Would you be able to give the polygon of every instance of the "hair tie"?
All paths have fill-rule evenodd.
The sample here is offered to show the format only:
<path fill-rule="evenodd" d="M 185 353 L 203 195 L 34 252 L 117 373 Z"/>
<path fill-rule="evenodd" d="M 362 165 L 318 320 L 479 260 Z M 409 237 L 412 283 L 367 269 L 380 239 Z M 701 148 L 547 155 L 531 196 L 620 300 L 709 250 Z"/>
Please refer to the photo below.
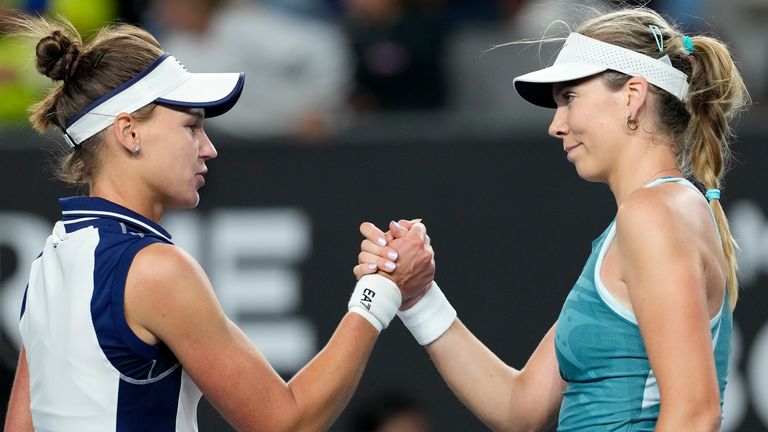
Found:
<path fill-rule="evenodd" d="M 694 47 L 692 39 L 688 36 L 686 35 L 682 35 L 682 39 L 683 45 L 686 50 L 689 54 L 693 52 L 694 52 Z"/>
<path fill-rule="evenodd" d="M 663 34 L 659 27 L 655 25 L 648 25 L 648 26 L 651 31 L 653 35 L 660 53 L 664 53 L 664 49 Z"/>
<path fill-rule="evenodd" d="M 720 199 L 721 191 L 718 189 L 709 189 L 705 191 L 705 196 L 708 201 L 718 200 Z"/>

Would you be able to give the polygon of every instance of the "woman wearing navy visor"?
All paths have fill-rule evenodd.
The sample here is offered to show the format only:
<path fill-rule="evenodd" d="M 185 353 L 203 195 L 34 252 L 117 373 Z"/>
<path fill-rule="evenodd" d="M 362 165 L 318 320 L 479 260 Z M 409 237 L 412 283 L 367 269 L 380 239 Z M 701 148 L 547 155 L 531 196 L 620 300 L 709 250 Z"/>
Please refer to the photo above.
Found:
<path fill-rule="evenodd" d="M 748 102 L 744 84 L 725 45 L 710 36 L 687 37 L 651 10 L 642 8 L 612 12 L 585 22 L 569 35 L 553 66 L 518 77 L 513 83 L 521 96 L 533 104 L 556 109 L 548 132 L 560 143 L 582 179 L 608 184 L 618 206 L 615 218 L 594 243 L 594 247 L 557 320 L 521 371 L 507 366 L 469 332 L 435 284 L 414 306 L 398 314 L 430 355 L 453 392 L 492 430 L 540 430 L 557 421 L 559 431 L 719 431 L 728 365 L 733 311 L 738 294 L 733 240 L 719 199 L 721 181 L 728 159 L 729 121 Z M 384 234 L 369 224 L 356 276 L 369 273 L 366 263 L 380 261 L 380 248 L 370 241 Z M 397 237 L 408 231 L 405 227 L 390 226 L 390 235 Z"/>
<path fill-rule="evenodd" d="M 52 125 L 62 130 L 71 149 L 63 159 L 59 175 L 69 183 L 88 186 L 89 196 L 61 199 L 62 216 L 31 269 L 20 318 L 22 349 L 7 416 L 6 431 L 196 431 L 197 405 L 202 393 L 236 429 L 258 431 L 325 430 L 339 414 L 353 393 L 375 341 L 408 295 L 397 287 L 421 289 L 433 279 L 434 263 L 422 224 L 401 245 L 401 258 L 412 264 L 397 284 L 376 275 L 357 283 L 345 315 L 326 347 L 287 383 L 272 369 L 262 354 L 222 312 L 206 274 L 191 256 L 172 244 L 170 235 L 158 223 L 166 210 L 196 207 L 210 161 L 218 154 L 202 127 L 205 118 L 223 114 L 234 105 L 244 87 L 242 74 L 193 74 L 161 49 L 154 37 L 137 27 L 122 25 L 104 28 L 86 45 L 70 24 L 23 17 L 15 21 L 20 33 L 36 38 L 37 71 L 61 83 L 32 109 L 31 123 L 41 132 Z"/>

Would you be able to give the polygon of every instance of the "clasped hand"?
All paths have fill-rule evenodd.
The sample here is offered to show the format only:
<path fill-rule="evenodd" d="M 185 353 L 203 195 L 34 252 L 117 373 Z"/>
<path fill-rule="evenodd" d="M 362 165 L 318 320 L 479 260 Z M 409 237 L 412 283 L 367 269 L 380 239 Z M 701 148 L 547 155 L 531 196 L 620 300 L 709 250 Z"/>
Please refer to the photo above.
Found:
<path fill-rule="evenodd" d="M 358 263 L 353 270 L 355 276 L 358 280 L 364 275 L 377 273 L 393 281 L 399 288 L 402 294 L 403 301 L 400 309 L 405 310 L 414 305 L 427 291 L 434 279 L 435 269 L 434 252 L 430 244 L 430 239 L 427 234 L 425 225 L 418 219 L 410 221 L 402 220 L 398 222 L 391 221 L 389 225 L 389 231 L 384 232 L 368 221 L 360 225 L 360 232 L 365 238 L 361 244 L 361 251 L 358 257 Z"/>

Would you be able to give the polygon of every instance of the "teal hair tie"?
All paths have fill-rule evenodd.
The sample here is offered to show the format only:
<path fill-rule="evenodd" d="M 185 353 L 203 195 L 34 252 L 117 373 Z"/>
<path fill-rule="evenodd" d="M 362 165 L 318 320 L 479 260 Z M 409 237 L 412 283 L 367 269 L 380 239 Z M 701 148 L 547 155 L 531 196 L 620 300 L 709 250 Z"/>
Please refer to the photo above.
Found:
<path fill-rule="evenodd" d="M 705 191 L 705 196 L 708 201 L 717 200 L 721 199 L 720 198 L 721 192 L 719 189 L 709 189 Z"/>
<path fill-rule="evenodd" d="M 689 54 L 693 52 L 694 48 L 692 40 L 689 36 L 685 35 L 682 36 L 683 45 L 686 50 Z"/>

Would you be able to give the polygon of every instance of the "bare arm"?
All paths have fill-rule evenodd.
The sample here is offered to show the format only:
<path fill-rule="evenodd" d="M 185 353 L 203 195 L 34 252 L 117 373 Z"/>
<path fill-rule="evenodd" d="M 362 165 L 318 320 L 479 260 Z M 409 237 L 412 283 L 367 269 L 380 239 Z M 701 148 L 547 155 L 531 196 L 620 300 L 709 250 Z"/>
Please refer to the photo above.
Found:
<path fill-rule="evenodd" d="M 132 329 L 146 341 L 153 342 L 152 337 L 165 343 L 176 355 L 187 372 L 221 414 L 238 430 L 259 431 L 314 431 L 327 429 L 347 403 L 358 383 L 379 332 L 365 319 L 356 313 L 347 313 L 328 343 L 288 384 L 275 372 L 266 359 L 238 328 L 223 313 L 207 277 L 202 269 L 189 255 L 174 246 L 155 244 L 145 248 L 137 254 L 129 272 L 126 284 L 126 317 Z M 428 263 L 432 256 L 414 247 L 413 253 L 425 255 L 421 261 Z"/>
<path fill-rule="evenodd" d="M 18 365 L 11 393 L 5 425 L 4 432 L 32 432 L 34 429 L 30 409 L 30 397 L 29 374 L 25 351 L 22 345 L 20 352 Z"/>
<path fill-rule="evenodd" d="M 566 383 L 561 379 L 554 349 L 554 336 L 556 325 L 549 330 L 523 369 L 519 371 L 507 365 L 484 345 L 457 319 L 448 331 L 434 342 L 425 348 L 448 385 L 461 401 L 492 430 L 503 431 L 524 431 L 544 429 L 555 421 Z"/>
<path fill-rule="evenodd" d="M 476 338 L 457 318 L 444 334 L 426 347 L 429 354 L 448 385 L 459 398 L 482 421 L 493 430 L 512 431 L 540 430 L 553 423 L 562 400 L 565 383 L 561 378 L 554 348 L 555 325 L 549 330 L 523 369 L 519 371 L 507 365 Z M 383 248 L 376 243 L 379 238 L 403 238 L 406 229 L 412 226 L 414 222 L 401 220 L 398 225 L 390 224 L 390 232 L 384 233 L 373 225 L 368 223 L 361 225 L 361 233 L 366 237 L 361 246 L 360 263 L 353 271 L 358 278 L 365 274 L 377 271 L 390 274 L 397 282 L 397 272 L 409 265 L 406 258 L 401 256 L 397 262 L 397 270 L 388 269 L 384 264 L 392 247 L 398 250 L 396 240 Z M 423 296 L 416 288 L 410 290 L 411 305 Z M 429 238 L 425 233 L 426 243 L 429 247 Z M 368 268 L 369 263 L 377 265 Z M 403 309 L 407 309 L 405 299 Z"/>
<path fill-rule="evenodd" d="M 622 277 L 628 286 L 631 303 L 635 313 L 652 368 L 659 386 L 661 403 L 656 431 L 717 431 L 720 426 L 720 398 L 710 332 L 705 273 L 702 258 L 695 239 L 690 237 L 691 231 L 679 216 L 649 191 L 637 192 L 622 205 L 617 216 L 617 240 Z"/>

